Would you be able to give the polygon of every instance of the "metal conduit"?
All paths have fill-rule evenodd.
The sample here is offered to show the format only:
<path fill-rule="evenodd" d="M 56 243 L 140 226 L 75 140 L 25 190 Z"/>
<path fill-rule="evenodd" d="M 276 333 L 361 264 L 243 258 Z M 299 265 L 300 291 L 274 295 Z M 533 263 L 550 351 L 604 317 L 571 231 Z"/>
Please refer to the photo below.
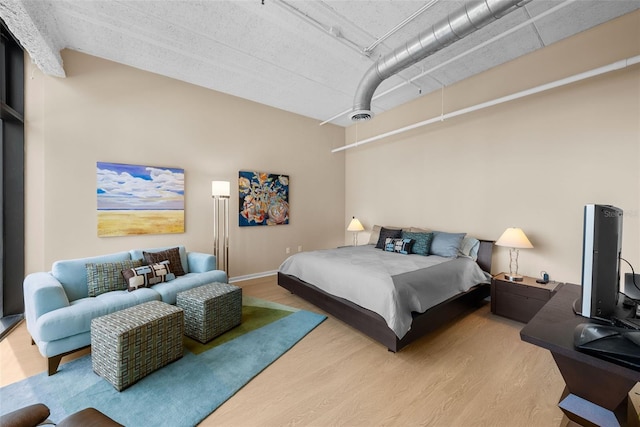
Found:
<path fill-rule="evenodd" d="M 559 87 L 613 71 L 619 70 L 640 63 L 640 55 L 625 59 L 594 69 L 545 84 L 509 95 L 488 101 L 448 113 L 444 113 L 439 116 L 416 123 L 343 146 L 331 150 L 332 153 L 343 151 L 392 136 L 435 123 L 490 107 Z"/>
<path fill-rule="evenodd" d="M 458 40 L 472 33 L 532 0 L 475 0 L 465 4 L 465 6 L 452 13 L 446 18 L 435 24 L 431 29 L 421 33 L 374 63 L 364 75 L 357 89 L 352 112 L 350 116 L 352 120 L 367 120 L 373 116 L 371 109 L 371 100 L 377 87 L 386 79 Z"/>

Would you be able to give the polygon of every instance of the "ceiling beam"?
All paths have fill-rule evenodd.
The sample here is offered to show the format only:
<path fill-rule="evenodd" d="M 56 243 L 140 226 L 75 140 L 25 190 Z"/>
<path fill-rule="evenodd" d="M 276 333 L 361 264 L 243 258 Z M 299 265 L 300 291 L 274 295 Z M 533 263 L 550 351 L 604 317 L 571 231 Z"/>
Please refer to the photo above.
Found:
<path fill-rule="evenodd" d="M 60 52 L 60 48 L 52 45 L 53 43 L 41 29 L 39 25 L 34 20 L 27 10 L 22 0 L 3 0 L 0 4 L 0 17 L 5 23 L 11 32 L 29 54 L 32 60 L 43 73 L 57 77 L 66 77 Z"/>

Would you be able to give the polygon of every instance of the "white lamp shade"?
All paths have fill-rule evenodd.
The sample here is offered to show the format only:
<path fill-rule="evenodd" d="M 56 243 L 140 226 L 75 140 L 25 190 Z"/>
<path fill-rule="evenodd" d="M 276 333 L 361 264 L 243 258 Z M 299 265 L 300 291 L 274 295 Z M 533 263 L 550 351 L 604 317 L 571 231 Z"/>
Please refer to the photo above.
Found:
<path fill-rule="evenodd" d="M 533 248 L 533 246 L 528 239 L 524 232 L 519 228 L 511 227 L 513 228 L 507 228 L 505 231 L 496 242 L 495 244 L 499 246 L 503 246 L 513 248 L 523 249 L 528 248 Z"/>
<path fill-rule="evenodd" d="M 353 217 L 347 228 L 347 231 L 355 231 L 353 232 L 360 231 L 364 231 L 364 228 L 360 222 L 357 218 Z"/>
<path fill-rule="evenodd" d="M 231 196 L 230 195 L 230 182 L 226 181 L 212 181 L 212 196 L 227 197 Z"/>

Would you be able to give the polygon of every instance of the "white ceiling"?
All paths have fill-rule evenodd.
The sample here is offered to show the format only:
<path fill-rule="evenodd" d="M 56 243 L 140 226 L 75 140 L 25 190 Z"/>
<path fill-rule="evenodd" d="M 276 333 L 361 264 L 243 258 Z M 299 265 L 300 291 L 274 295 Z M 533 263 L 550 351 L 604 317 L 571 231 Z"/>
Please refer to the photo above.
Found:
<path fill-rule="evenodd" d="M 406 1 L 390 0 L 345 0 L 341 1 L 275 0 L 230 1 L 164 0 L 0 0 L 0 17 L 28 51 L 35 63 L 47 74 L 60 75 L 63 71 L 59 50 L 67 48 L 240 97 L 323 121 L 345 126 L 352 124 L 346 113 L 350 111 L 356 89 L 364 73 L 377 59 L 462 6 L 464 2 L 451 0 Z M 372 111 L 381 112 L 597 25 L 640 8 L 640 0 L 534 0 L 523 7 L 388 79 L 377 89 Z M 523 27 L 481 48 L 477 46 L 523 23 Z M 420 13 L 384 40 L 379 39 L 421 9 Z M 555 11 L 528 24 L 529 20 L 555 7 Z M 401 85 L 382 97 L 383 91 Z M 475 51 L 453 59 L 475 47 Z M 365 53 L 376 42 L 377 47 Z"/>

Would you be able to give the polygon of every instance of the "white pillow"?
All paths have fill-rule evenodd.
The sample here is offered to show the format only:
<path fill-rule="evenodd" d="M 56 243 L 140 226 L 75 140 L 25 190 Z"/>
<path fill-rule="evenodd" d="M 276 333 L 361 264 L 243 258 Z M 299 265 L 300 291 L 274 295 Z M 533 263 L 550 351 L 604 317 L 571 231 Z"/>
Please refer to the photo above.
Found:
<path fill-rule="evenodd" d="M 478 253 L 480 242 L 478 239 L 469 236 L 465 236 L 460 245 L 459 251 L 459 255 L 469 257 L 476 261 L 477 261 Z"/>

